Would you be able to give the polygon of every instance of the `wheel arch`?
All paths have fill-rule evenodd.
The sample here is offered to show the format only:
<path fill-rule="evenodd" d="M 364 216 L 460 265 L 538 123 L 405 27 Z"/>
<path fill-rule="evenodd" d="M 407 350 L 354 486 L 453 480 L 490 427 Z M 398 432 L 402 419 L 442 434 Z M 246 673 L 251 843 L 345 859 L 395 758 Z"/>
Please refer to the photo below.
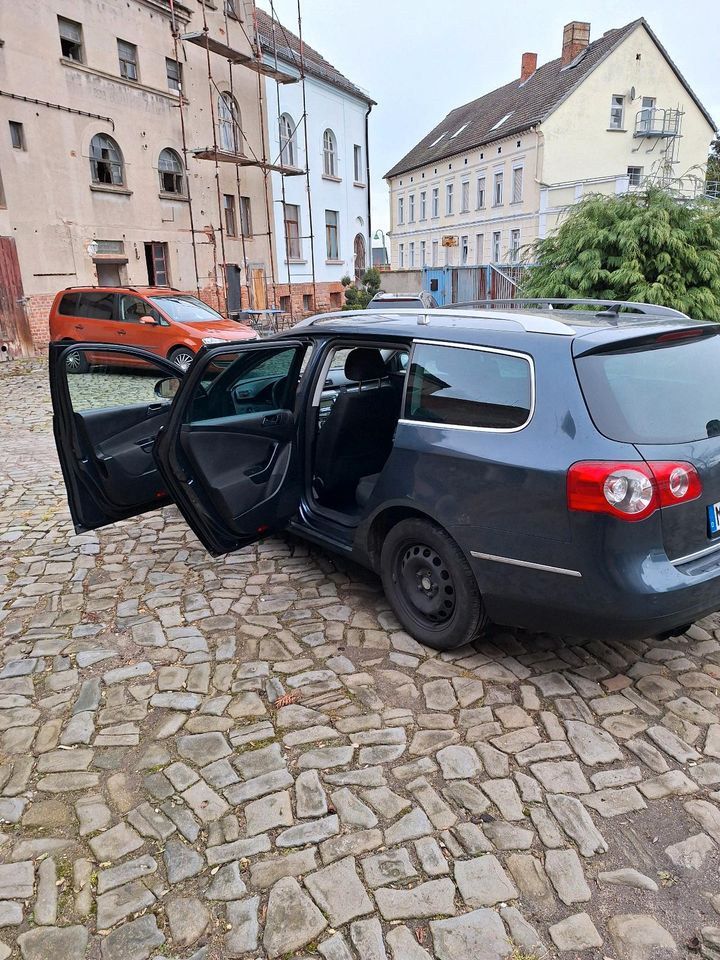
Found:
<path fill-rule="evenodd" d="M 176 343 L 169 347 L 166 353 L 166 358 L 169 359 L 173 352 L 177 350 L 182 349 L 187 351 L 193 354 L 193 356 L 196 356 L 198 352 L 197 348 L 193 346 L 189 346 L 188 344 L 180 342 L 181 343 Z"/>
<path fill-rule="evenodd" d="M 417 508 L 401 504 L 384 508 L 373 517 L 369 526 L 367 534 L 367 554 L 373 569 L 377 571 L 380 566 L 380 558 L 383 541 L 391 529 L 400 522 L 406 519 L 420 519 L 428 521 L 438 526 L 443 527 L 432 515 Z"/>

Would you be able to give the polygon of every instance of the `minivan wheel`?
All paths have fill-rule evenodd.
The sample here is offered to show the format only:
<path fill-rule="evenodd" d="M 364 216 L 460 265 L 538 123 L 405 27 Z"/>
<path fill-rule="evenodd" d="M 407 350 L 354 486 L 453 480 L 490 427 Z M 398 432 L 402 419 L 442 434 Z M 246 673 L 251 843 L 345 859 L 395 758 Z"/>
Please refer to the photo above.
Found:
<path fill-rule="evenodd" d="M 470 567 L 458 546 L 445 530 L 429 521 L 412 518 L 400 522 L 390 530 L 384 542 L 381 554 L 381 575 L 386 595 L 403 627 L 418 641 L 434 649 L 447 650 L 462 646 L 476 638 L 488 623 L 480 593 Z"/>
<path fill-rule="evenodd" d="M 68 374 L 78 374 L 87 372 L 88 368 L 88 363 L 84 354 L 79 351 L 72 351 L 66 355 L 65 361 L 66 365 L 66 370 Z"/>
<path fill-rule="evenodd" d="M 179 348 L 175 348 L 169 355 L 168 359 L 180 367 L 183 372 L 188 369 L 194 358 L 194 354 L 188 348 L 183 347 Z"/>

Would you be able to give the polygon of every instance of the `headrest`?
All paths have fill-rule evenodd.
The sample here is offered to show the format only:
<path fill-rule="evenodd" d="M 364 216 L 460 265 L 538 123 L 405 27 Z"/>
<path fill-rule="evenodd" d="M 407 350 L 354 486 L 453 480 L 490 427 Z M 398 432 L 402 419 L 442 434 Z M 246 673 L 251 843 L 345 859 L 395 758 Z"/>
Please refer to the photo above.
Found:
<path fill-rule="evenodd" d="M 379 349 L 375 348 L 355 348 L 347 356 L 344 367 L 345 377 L 349 380 L 357 382 L 380 379 L 387 376 L 387 369 Z"/>

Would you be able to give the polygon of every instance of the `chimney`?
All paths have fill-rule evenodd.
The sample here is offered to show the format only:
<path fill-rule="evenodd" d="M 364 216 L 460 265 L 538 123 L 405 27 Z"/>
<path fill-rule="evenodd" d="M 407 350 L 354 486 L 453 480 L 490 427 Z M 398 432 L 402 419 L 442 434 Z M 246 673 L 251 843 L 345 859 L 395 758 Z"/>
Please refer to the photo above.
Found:
<path fill-rule="evenodd" d="M 577 21 L 573 21 L 565 25 L 563 32 L 562 63 L 567 64 L 573 60 L 588 46 L 590 39 L 590 23 Z"/>
<path fill-rule="evenodd" d="M 525 81 L 537 70 L 537 53 L 529 52 L 522 53 L 520 83 Z"/>

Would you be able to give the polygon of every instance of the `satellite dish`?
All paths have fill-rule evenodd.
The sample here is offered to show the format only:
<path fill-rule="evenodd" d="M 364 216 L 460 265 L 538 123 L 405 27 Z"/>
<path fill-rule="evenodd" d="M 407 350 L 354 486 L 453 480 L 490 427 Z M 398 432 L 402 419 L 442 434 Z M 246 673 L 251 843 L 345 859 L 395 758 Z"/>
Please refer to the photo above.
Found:
<path fill-rule="evenodd" d="M 636 91 L 634 86 L 633 85 L 630 89 L 630 100 L 633 101 L 636 97 Z"/>

